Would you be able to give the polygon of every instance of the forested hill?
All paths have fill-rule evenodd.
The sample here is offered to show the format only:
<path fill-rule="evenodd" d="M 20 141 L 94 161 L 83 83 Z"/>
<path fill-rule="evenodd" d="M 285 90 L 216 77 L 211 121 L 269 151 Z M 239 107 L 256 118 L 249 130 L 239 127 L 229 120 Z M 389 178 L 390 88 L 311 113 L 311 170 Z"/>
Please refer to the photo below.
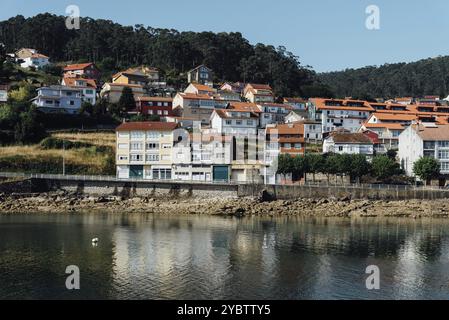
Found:
<path fill-rule="evenodd" d="M 401 96 L 411 96 L 438 95 L 446 98 L 449 94 L 449 56 L 443 57 L 431 58 L 411 63 L 386 64 L 379 67 L 366 67 L 358 69 L 348 69 L 344 71 L 319 74 L 321 81 L 329 86 L 333 91 L 337 97 L 341 97 L 350 96 L 358 98 L 373 98 L 380 97 L 391 98 Z"/>
<path fill-rule="evenodd" d="M 218 81 L 241 81 L 271 84 L 279 96 L 304 96 L 320 94 L 321 87 L 316 85 L 316 75 L 314 71 L 300 64 L 299 59 L 283 47 L 276 48 L 272 46 L 261 44 L 251 45 L 240 33 L 180 32 L 174 30 L 150 28 L 142 25 L 124 26 L 108 20 L 82 18 L 80 30 L 68 30 L 65 26 L 65 17 L 46 13 L 29 18 L 19 16 L 0 22 L 0 42 L 5 44 L 7 53 L 22 47 L 35 48 L 50 57 L 53 62 L 63 61 L 82 62 L 93 61 L 105 72 L 109 73 L 142 64 L 160 68 L 166 75 L 168 81 L 180 81 L 179 74 L 189 70 L 200 64 L 204 64 L 213 69 Z"/>

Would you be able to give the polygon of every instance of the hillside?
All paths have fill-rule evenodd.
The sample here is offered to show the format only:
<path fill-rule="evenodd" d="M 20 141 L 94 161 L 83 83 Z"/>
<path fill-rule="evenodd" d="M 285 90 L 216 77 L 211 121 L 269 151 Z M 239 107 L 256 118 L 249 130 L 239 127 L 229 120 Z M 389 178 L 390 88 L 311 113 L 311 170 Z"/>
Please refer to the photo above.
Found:
<path fill-rule="evenodd" d="M 445 98 L 449 93 L 449 56 L 443 57 L 431 58 L 409 63 L 386 64 L 378 67 L 370 66 L 358 69 L 348 69 L 344 71 L 324 73 L 318 75 L 320 79 L 323 83 L 328 85 L 337 97 L 351 96 L 357 98 L 367 99 L 379 97 L 390 98 L 401 96 L 411 96 L 438 95 Z"/>
<path fill-rule="evenodd" d="M 19 48 L 26 47 L 34 48 L 49 56 L 52 62 L 95 62 L 102 72 L 106 81 L 115 72 L 134 66 L 144 64 L 159 68 L 169 84 L 181 86 L 186 82 L 182 74 L 200 64 L 204 64 L 214 70 L 216 81 L 239 81 L 271 84 L 278 96 L 307 96 L 309 91 L 316 94 L 316 88 L 312 86 L 316 81 L 316 73 L 309 68 L 301 65 L 299 58 L 284 48 L 261 44 L 253 45 L 238 32 L 225 33 L 201 32 L 181 32 L 171 29 L 157 29 L 141 25 L 123 26 L 108 20 L 85 18 L 81 18 L 81 28 L 77 30 L 68 30 L 65 26 L 65 17 L 46 13 L 29 18 L 18 16 L 0 22 L 0 42 L 5 45 L 6 52 L 12 52 Z"/>

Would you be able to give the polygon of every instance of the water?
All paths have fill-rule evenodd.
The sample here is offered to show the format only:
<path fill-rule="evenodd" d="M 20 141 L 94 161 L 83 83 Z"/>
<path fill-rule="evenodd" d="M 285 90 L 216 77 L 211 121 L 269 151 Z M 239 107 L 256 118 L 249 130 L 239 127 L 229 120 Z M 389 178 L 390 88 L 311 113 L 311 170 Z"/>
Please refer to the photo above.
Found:
<path fill-rule="evenodd" d="M 30 215 L 0 216 L 0 299 L 255 299 L 449 299 L 449 221 L 441 220 L 362 219 L 358 220 L 298 218 L 231 218 L 196 216 L 110 215 Z M 78 265 L 81 273 L 81 290 L 69 291 L 65 287 L 67 265 Z M 368 265 L 377 265 L 381 272 L 379 291 L 370 291 L 365 288 L 365 270 Z M 90 241 L 95 237 L 101 239 L 95 248 Z"/>

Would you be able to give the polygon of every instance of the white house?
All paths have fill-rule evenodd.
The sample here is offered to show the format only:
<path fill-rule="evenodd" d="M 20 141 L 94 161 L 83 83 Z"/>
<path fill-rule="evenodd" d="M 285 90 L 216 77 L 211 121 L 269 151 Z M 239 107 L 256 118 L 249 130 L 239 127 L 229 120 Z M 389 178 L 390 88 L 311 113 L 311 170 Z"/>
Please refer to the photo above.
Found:
<path fill-rule="evenodd" d="M 23 68 L 28 68 L 33 67 L 37 69 L 39 69 L 49 64 L 49 57 L 39 53 L 34 53 L 30 56 L 25 58 L 22 58 L 23 62 L 19 65 Z"/>
<path fill-rule="evenodd" d="M 96 80 L 91 79 L 77 78 L 63 78 L 61 85 L 82 90 L 82 100 L 83 102 L 87 102 L 93 105 L 96 103 L 97 95 L 97 85 L 95 81 Z"/>
<path fill-rule="evenodd" d="M 350 154 L 363 154 L 371 157 L 374 153 L 374 145 L 371 139 L 367 136 L 362 133 L 338 132 L 332 132 L 328 137 L 324 139 L 323 146 L 323 153 Z"/>
<path fill-rule="evenodd" d="M 260 127 L 265 128 L 267 124 L 271 124 L 284 123 L 285 121 L 285 117 L 294 109 L 289 105 L 285 104 L 269 103 L 258 104 L 258 108 L 259 108 L 261 112 L 260 117 Z"/>
<path fill-rule="evenodd" d="M 0 85 L 0 103 L 2 103 L 7 102 L 8 98 L 8 94 L 9 86 L 7 85 Z"/>
<path fill-rule="evenodd" d="M 37 107 L 41 111 L 50 113 L 55 112 L 62 112 L 72 114 L 76 114 L 79 110 L 81 106 L 82 100 L 82 91 L 81 89 L 66 87 L 68 86 L 51 86 L 47 87 L 42 87 L 37 89 L 38 96 L 34 98 L 33 102 Z"/>
<path fill-rule="evenodd" d="M 245 86 L 243 93 L 244 98 L 246 98 L 249 102 L 256 103 L 273 103 L 274 101 L 274 95 L 271 86 L 270 86 L 266 84 L 254 84 L 250 83 Z"/>
<path fill-rule="evenodd" d="M 438 125 L 430 123 L 422 123 L 420 124 L 413 124 L 405 129 L 399 136 L 399 149 L 398 156 L 401 162 L 401 166 L 409 176 L 414 176 L 413 169 L 414 163 L 422 157 L 431 157 L 437 159 L 440 163 L 441 174 L 449 174 L 449 125 Z"/>
<path fill-rule="evenodd" d="M 212 130 L 218 133 L 223 134 L 237 135 L 238 136 L 256 135 L 258 131 L 258 126 L 259 118 L 257 113 L 246 110 L 236 109 L 226 109 L 224 110 L 214 110 L 211 116 L 211 120 L 210 121 Z"/>
<path fill-rule="evenodd" d="M 194 83 L 190 83 L 186 89 L 185 88 L 184 93 L 196 94 L 205 95 L 212 95 L 216 93 L 218 91 L 216 90 L 210 86 L 204 84 Z"/>

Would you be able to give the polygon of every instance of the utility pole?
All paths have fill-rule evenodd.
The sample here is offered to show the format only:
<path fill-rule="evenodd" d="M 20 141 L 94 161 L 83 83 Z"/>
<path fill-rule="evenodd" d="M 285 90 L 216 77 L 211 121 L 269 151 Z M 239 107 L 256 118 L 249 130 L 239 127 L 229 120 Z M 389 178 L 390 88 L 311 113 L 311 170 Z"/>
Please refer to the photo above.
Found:
<path fill-rule="evenodd" d="M 65 142 L 63 139 L 63 174 L 65 177 Z"/>

